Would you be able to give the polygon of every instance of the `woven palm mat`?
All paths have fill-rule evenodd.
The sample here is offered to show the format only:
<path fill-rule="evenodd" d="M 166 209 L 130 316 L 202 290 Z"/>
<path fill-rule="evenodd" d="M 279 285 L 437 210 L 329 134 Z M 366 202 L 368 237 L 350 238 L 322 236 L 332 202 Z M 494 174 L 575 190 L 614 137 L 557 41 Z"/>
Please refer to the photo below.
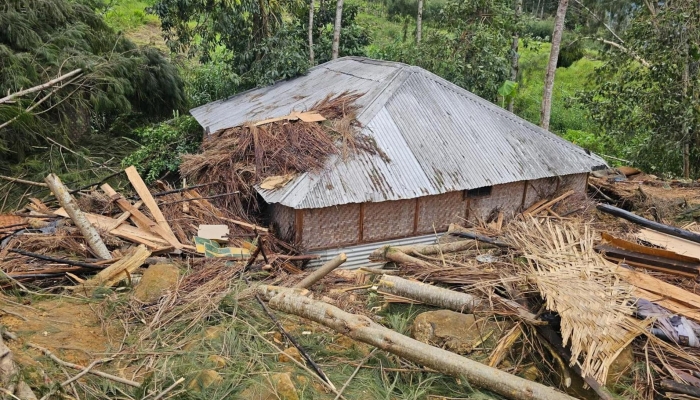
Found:
<path fill-rule="evenodd" d="M 524 221 L 515 221 L 509 225 L 507 234 L 511 242 L 522 251 L 528 265 L 528 271 L 545 301 L 547 309 L 559 313 L 561 320 L 561 332 L 564 344 L 570 343 L 572 357 L 570 361 L 571 365 L 579 363 L 583 376 L 593 376 L 601 385 L 605 383 L 609 367 L 623 349 L 637 336 L 643 333 L 648 323 L 633 319 L 632 314 L 635 308 L 632 287 L 613 272 L 613 266 L 593 250 L 595 233 L 590 225 L 579 222 L 540 222 L 535 219 Z"/>

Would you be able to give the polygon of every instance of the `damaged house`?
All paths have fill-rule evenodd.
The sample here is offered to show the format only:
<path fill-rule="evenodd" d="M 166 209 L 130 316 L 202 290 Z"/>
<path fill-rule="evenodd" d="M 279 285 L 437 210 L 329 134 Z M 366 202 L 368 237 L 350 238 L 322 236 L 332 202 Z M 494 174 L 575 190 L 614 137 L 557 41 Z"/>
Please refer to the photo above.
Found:
<path fill-rule="evenodd" d="M 540 200 L 567 189 L 585 196 L 588 172 L 607 167 L 602 159 L 423 69 L 405 64 L 347 56 L 315 67 L 304 76 L 247 92 L 193 109 L 191 113 L 208 132 L 305 110 L 327 96 L 349 91 L 363 94 L 356 102 L 358 109 L 356 117 L 364 134 L 372 138 L 381 154 L 359 153 L 347 158 L 335 155 L 329 159 L 323 171 L 301 174 L 279 189 L 255 189 L 268 205 L 273 228 L 280 237 L 295 243 L 308 252 L 322 255 L 322 261 L 344 250 L 348 255 L 347 267 L 366 260 L 366 254 L 382 243 L 426 243 L 434 240 L 436 233 L 446 232 L 450 223 L 468 220 L 487 220 L 502 213 L 507 219 Z"/>

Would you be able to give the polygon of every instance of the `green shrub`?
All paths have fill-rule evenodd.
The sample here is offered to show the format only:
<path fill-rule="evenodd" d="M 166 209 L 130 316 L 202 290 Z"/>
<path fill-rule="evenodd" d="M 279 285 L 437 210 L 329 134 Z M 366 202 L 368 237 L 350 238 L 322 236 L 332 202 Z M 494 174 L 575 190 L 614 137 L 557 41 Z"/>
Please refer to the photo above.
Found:
<path fill-rule="evenodd" d="M 142 146 L 123 160 L 123 166 L 135 165 L 144 178 L 146 182 L 152 182 L 168 173 L 177 173 L 180 162 L 180 155 L 196 151 L 200 144 L 203 137 L 202 129 L 193 117 L 176 115 L 174 119 L 136 130 L 135 133 Z"/>

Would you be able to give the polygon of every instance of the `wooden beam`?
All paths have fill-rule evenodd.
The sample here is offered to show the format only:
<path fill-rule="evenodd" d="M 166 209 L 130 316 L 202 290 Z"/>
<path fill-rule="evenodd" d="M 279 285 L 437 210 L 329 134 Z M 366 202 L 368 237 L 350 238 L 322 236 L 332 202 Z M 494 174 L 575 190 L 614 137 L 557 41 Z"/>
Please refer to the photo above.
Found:
<path fill-rule="evenodd" d="M 151 194 L 148 188 L 133 165 L 125 169 L 126 174 L 129 180 L 144 204 L 148 209 L 158 225 L 170 236 L 170 240 L 178 241 L 177 240 L 173 232 Z"/>
<path fill-rule="evenodd" d="M 100 188 L 113 200 L 114 200 L 121 210 L 125 212 L 129 212 L 131 219 L 137 227 L 146 231 L 152 232 L 160 236 L 176 249 L 182 249 L 184 246 L 172 235 L 161 226 L 151 220 L 134 206 L 120 194 L 115 191 L 109 184 L 105 183 Z"/>

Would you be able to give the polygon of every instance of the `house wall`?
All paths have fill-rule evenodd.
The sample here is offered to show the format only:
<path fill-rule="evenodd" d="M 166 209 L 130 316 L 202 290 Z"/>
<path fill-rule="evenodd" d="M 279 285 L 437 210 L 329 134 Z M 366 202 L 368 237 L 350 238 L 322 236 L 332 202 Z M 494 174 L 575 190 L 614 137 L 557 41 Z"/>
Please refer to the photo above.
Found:
<path fill-rule="evenodd" d="M 306 249 L 319 249 L 349 245 L 358 243 L 360 238 L 360 204 L 349 204 L 332 207 L 316 209 L 306 209 L 296 211 L 302 214 L 301 222 L 302 226 L 301 233 L 301 240 L 297 236 L 295 241 L 300 241 L 302 247 Z"/>
<path fill-rule="evenodd" d="M 416 204 L 416 199 L 409 200 L 391 201 L 375 203 L 366 203 L 362 205 L 363 209 L 362 240 L 367 242 L 387 240 L 411 236 L 414 232 L 414 220 Z"/>
<path fill-rule="evenodd" d="M 426 234 L 446 231 L 451 223 L 463 223 L 466 213 L 466 203 L 462 191 L 457 191 L 439 195 L 427 196 L 417 199 L 418 203 L 418 211 L 416 228 L 416 234 Z"/>
<path fill-rule="evenodd" d="M 491 217 L 497 217 L 498 213 L 502 212 L 505 219 L 509 219 L 519 212 L 522 205 L 525 182 L 516 182 L 505 184 L 492 186 L 491 195 L 475 197 L 468 197 L 468 220 L 477 221 L 477 220 L 486 221 Z"/>
<path fill-rule="evenodd" d="M 294 210 L 288 207 L 273 205 L 271 209 L 272 228 L 285 240 L 299 244 L 302 249 L 315 250 L 335 248 L 428 234 L 446 231 L 451 223 L 463 223 L 464 219 L 472 221 L 480 220 L 485 221 L 501 212 L 509 219 L 539 200 L 570 189 L 576 190 L 577 196 L 585 196 L 586 190 L 587 174 L 580 174 L 511 183 L 500 185 L 494 185 L 488 195 L 467 194 L 463 191 L 458 191 L 415 199 L 361 204 L 352 204 L 316 209 Z"/>

